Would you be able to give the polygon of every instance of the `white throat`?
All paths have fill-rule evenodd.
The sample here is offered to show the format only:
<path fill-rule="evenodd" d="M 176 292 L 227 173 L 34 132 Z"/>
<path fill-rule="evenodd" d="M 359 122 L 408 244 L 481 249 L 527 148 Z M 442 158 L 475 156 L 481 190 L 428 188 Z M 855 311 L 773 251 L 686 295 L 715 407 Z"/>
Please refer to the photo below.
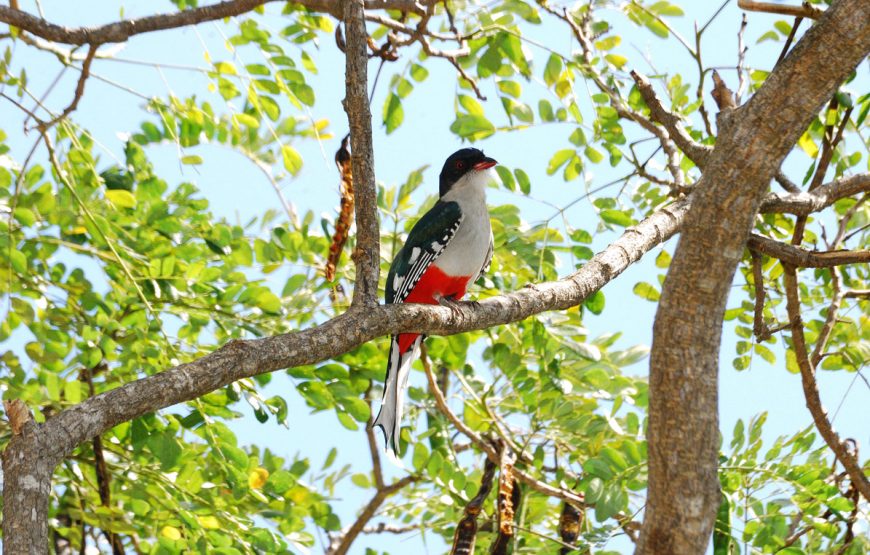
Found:
<path fill-rule="evenodd" d="M 492 181 L 498 179 L 496 173 L 491 169 L 484 170 L 474 170 L 470 171 L 460 178 L 442 198 L 446 202 L 455 201 L 461 205 L 469 201 L 477 201 L 485 204 L 485 194 L 487 185 Z"/>
<path fill-rule="evenodd" d="M 472 280 L 478 275 L 487 258 L 492 239 L 489 215 L 486 204 L 485 190 L 490 181 L 497 179 L 495 172 L 491 170 L 469 172 L 457 181 L 446 195 L 441 198 L 446 202 L 455 202 L 459 205 L 462 215 L 462 223 L 442 255 L 433 263 L 448 275 L 455 276 L 469 276 Z"/>

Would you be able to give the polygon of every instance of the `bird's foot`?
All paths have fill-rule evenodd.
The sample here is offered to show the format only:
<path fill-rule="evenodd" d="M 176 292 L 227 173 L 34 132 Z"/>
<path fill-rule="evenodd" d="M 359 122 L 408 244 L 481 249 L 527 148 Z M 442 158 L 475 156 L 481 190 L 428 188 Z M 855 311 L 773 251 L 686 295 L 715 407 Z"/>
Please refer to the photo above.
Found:
<path fill-rule="evenodd" d="M 455 319 L 461 316 L 460 302 L 452 297 L 444 296 L 438 296 L 437 299 L 440 306 L 446 307 L 450 309 Z"/>

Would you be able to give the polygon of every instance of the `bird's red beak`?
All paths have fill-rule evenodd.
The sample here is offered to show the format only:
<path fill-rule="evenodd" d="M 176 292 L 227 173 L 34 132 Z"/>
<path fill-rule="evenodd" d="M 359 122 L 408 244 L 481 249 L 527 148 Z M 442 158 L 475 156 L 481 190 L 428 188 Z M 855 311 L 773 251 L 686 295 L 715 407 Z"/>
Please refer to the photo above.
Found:
<path fill-rule="evenodd" d="M 495 166 L 498 162 L 494 159 L 488 157 L 484 157 L 483 159 L 472 166 L 473 170 L 483 170 L 491 168 Z"/>

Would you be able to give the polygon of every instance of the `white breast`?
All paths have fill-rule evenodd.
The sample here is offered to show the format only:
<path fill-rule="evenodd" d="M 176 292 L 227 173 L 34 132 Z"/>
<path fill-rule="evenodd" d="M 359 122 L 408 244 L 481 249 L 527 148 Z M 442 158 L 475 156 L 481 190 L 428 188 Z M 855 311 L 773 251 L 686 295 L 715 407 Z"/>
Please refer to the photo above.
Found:
<path fill-rule="evenodd" d="M 476 277 L 484 264 L 490 245 L 492 235 L 489 214 L 486 206 L 485 189 L 488 183 L 496 178 L 493 171 L 471 171 L 458 181 L 442 199 L 446 201 L 454 201 L 459 204 L 463 218 L 458 230 L 441 255 L 434 264 L 447 274 L 453 276 L 467 276 Z"/>

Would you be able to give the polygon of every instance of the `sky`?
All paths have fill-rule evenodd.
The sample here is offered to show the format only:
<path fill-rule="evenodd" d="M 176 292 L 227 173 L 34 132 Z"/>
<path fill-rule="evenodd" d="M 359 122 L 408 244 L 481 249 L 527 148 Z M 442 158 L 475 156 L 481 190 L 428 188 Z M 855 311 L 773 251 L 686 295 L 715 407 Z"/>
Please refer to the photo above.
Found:
<path fill-rule="evenodd" d="M 206 75 L 188 68 L 209 68 L 202 51 L 206 47 L 212 60 L 232 60 L 234 55 L 225 49 L 222 24 L 204 24 L 195 28 L 134 37 L 116 54 L 121 61 L 97 59 L 74 121 L 95 133 L 104 165 L 123 156 L 124 133 L 135 132 L 144 119 L 144 97 L 203 93 L 208 83 Z M 404 66 L 415 47 L 382 73 L 372 106 L 377 180 L 390 185 L 401 184 L 409 172 L 426 164 L 425 183 L 415 198 L 419 202 L 437 191 L 437 172 L 447 155 L 463 145 L 448 130 L 454 116 L 455 71 L 445 60 L 431 59 L 425 64 L 431 75 L 404 102 L 405 123 L 388 136 L 379 118 L 391 74 Z M 769 441 L 781 434 L 790 434 L 811 423 L 798 376 L 786 372 L 781 346 L 776 348 L 777 364 L 771 365 L 756 357 L 749 369 L 738 373 L 731 365 L 737 338 L 726 322 L 720 366 L 720 427 L 727 442 L 737 418 L 745 421 L 764 410 L 769 412 L 763 437 Z M 323 37 L 318 51 L 310 51 L 320 69 L 318 75 L 306 77 L 318 96 L 308 116 L 330 120 L 331 139 L 293 143 L 306 160 L 300 175 L 281 184 L 283 193 L 303 214 L 307 209 L 333 220 L 338 201 L 338 177 L 332 157 L 348 126 L 340 104 L 344 94 L 344 59 L 329 35 Z M 180 166 L 175 145 L 151 146 L 147 151 L 158 172 L 168 183 L 194 182 L 210 202 L 214 214 L 242 223 L 270 208 L 281 208 L 270 185 L 259 170 L 239 154 L 211 145 L 195 149 L 205 162 L 201 167 Z M 364 434 L 341 429 L 332 413 L 311 414 L 282 372 L 277 372 L 266 395 L 281 393 L 291 403 L 289 430 L 274 423 L 259 424 L 245 405 L 238 408 L 246 416 L 232 424 L 241 442 L 262 444 L 288 459 L 302 450 L 316 468 L 334 444 L 344 445 L 336 464 L 354 464 L 354 472 L 370 470 Z M 490 205 L 512 203 L 521 207 L 524 220 L 533 226 L 553 215 L 552 205 L 562 206 L 586 193 L 580 180 L 565 184 L 560 175 L 547 176 L 545 170 L 552 153 L 565 145 L 570 127 L 540 126 L 517 132 L 498 134 L 475 145 L 508 167 L 523 167 L 532 178 L 529 198 L 500 188 L 489 190 Z M 621 331 L 620 347 L 651 343 L 655 305 L 631 293 L 636 281 L 655 281 L 654 250 L 604 289 L 608 304 L 602 316 L 587 315 L 584 322 L 592 336 Z M 624 41 L 615 51 L 628 57 L 634 68 L 646 74 L 682 72 L 694 84 L 697 76 L 693 60 L 672 40 L 663 40 L 626 25 L 621 14 L 604 12 Z M 833 416 L 836 430 L 867 445 L 870 435 L 866 420 L 870 391 L 853 373 L 821 371 L 818 378 L 823 402 Z M 717 67 L 735 89 L 734 68 L 741 15 L 735 1 L 728 4 L 704 36 L 703 54 L 706 64 Z M 44 0 L 41 6 L 49 20 L 68 25 L 94 25 L 121 17 L 119 4 L 93 0 L 68 1 Z M 750 13 L 746 36 L 748 65 L 769 70 L 782 44 L 756 41 L 779 17 Z M 46 91 L 61 67 L 51 55 L 17 45 L 16 62 L 27 64 L 30 86 L 34 91 Z M 0 126 L 10 137 L 13 158 L 21 161 L 36 138 L 4 122 L 20 122 L 16 109 L 7 102 L 0 102 Z M 684 37 L 693 36 L 693 22 L 705 23 L 721 3 L 717 2 L 682 2 L 687 15 L 669 20 Z M 578 47 L 561 27 L 545 24 L 530 37 L 563 52 Z M 59 109 L 68 104 L 79 73 L 68 68 L 47 98 L 48 105 Z M 418 536 L 407 538 L 362 537 L 352 552 L 363 552 L 362 546 L 396 546 L 395 553 L 420 544 Z M 347 525 L 368 495 L 349 483 L 338 513 Z M 123 3 L 123 17 L 135 17 L 172 9 L 171 3 L 130 0 Z M 588 199 L 584 199 L 565 213 L 574 225 L 594 230 L 597 219 Z M 584 176 L 590 189 L 619 177 L 602 164 Z M 787 159 L 785 170 L 799 180 L 810 160 L 798 152 Z M 276 33 L 284 26 L 276 14 L 281 6 L 270 5 L 265 27 Z M 529 45 L 536 71 L 547 61 L 545 51 Z M 255 52 L 236 53 L 236 64 L 262 62 Z M 595 236 L 594 251 L 603 248 L 615 235 L 604 233 Z M 500 113 L 497 96 L 490 94 L 486 113 Z M 21 0 L 21 8 L 37 13 L 33 0 Z M 645 375 L 646 360 L 629 370 Z M 734 307 L 744 296 L 738 292 L 727 306 Z M 444 551 L 441 545 L 429 543 L 430 553 Z M 615 542 L 611 549 L 628 550 L 627 544 Z M 417 372 L 411 379 L 421 384 L 425 377 Z M 369 68 L 371 78 L 378 66 L 374 60 Z M 674 238 L 663 247 L 673 253 Z M 330 431 L 329 441 L 323 440 L 323 428 Z M 859 81 L 868 91 L 866 74 Z M 561 267 L 560 276 L 570 272 L 570 267 Z M 715 108 L 707 95 L 708 108 Z"/>

